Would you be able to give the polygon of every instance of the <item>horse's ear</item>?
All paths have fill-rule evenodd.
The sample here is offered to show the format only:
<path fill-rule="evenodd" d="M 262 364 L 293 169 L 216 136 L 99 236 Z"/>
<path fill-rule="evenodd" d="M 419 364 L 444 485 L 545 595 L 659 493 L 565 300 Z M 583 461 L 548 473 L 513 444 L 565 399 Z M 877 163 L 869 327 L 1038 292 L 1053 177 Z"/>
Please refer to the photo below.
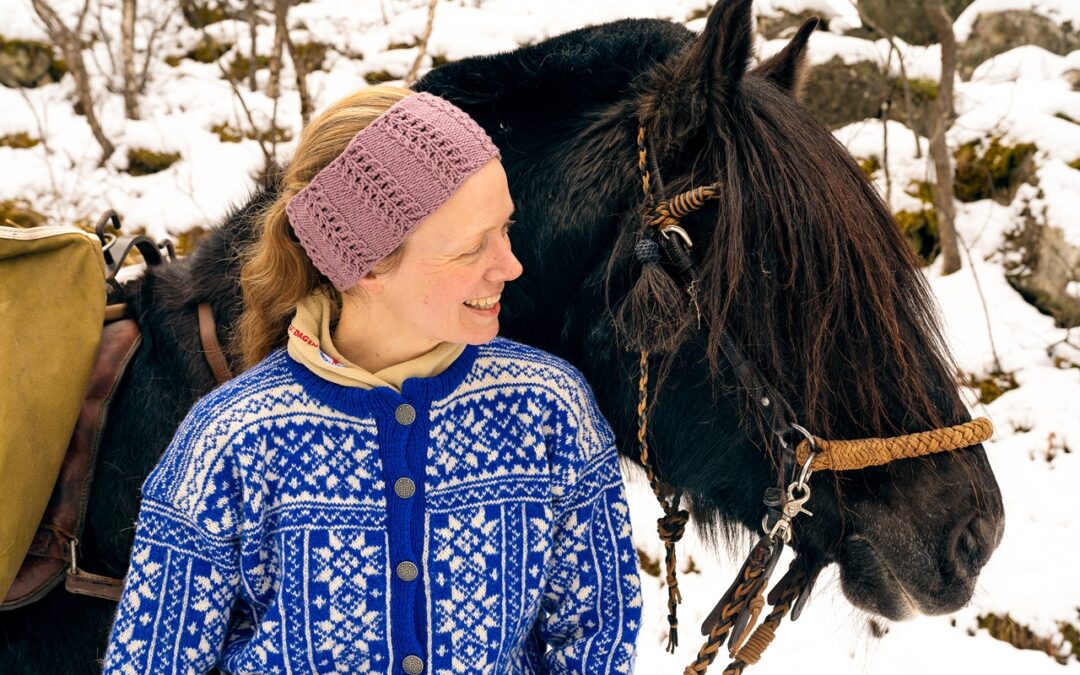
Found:
<path fill-rule="evenodd" d="M 797 33 L 782 50 L 767 60 L 753 71 L 755 75 L 765 78 L 789 93 L 795 98 L 799 98 L 805 78 L 806 64 L 806 46 L 811 35 L 820 22 L 816 17 L 808 20 L 801 26 Z"/>
<path fill-rule="evenodd" d="M 712 103 L 726 104 L 746 72 L 753 45 L 752 0 L 719 0 L 710 12 L 705 27 L 692 46 L 684 55 L 676 70 L 676 78 L 697 81 L 704 89 L 703 94 L 707 95 Z"/>

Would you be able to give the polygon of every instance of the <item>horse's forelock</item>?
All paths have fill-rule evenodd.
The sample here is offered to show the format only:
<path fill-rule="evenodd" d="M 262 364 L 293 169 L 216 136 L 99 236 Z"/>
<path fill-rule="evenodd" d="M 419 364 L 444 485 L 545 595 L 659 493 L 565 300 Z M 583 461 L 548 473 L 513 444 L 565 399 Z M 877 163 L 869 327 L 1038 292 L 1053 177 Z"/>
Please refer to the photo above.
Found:
<path fill-rule="evenodd" d="M 709 362 L 715 379 L 719 379 L 721 331 L 731 333 L 765 377 L 792 401 L 805 425 L 821 436 L 890 435 L 958 421 L 964 414 L 954 387 L 955 366 L 944 346 L 931 294 L 888 208 L 842 145 L 803 108 L 776 86 L 751 75 L 740 84 L 738 96 L 721 106 L 713 105 L 700 129 L 673 128 L 660 122 L 655 125 L 655 146 L 665 148 L 674 161 L 663 157 L 668 197 L 689 188 L 719 181 L 722 197 L 685 221 L 695 238 Z"/>

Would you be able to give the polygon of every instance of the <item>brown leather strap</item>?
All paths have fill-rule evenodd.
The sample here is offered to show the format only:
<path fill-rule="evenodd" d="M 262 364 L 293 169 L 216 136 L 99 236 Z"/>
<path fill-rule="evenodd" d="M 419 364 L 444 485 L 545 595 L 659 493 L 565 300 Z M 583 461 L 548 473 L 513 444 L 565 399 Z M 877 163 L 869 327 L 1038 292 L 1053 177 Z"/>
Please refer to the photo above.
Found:
<path fill-rule="evenodd" d="M 198 305 L 198 315 L 200 339 L 205 357 L 218 384 L 221 384 L 233 378 L 233 376 L 217 337 L 216 327 L 210 303 L 203 302 Z"/>
<path fill-rule="evenodd" d="M 77 569 L 72 572 L 69 568 L 65 581 L 65 589 L 74 594 L 84 595 L 112 601 L 119 602 L 123 588 L 123 580 L 89 573 Z"/>
<path fill-rule="evenodd" d="M 131 312 L 129 310 L 127 303 L 108 304 L 105 309 L 104 323 L 110 323 L 130 316 Z"/>
<path fill-rule="evenodd" d="M 107 412 L 120 380 L 141 341 L 139 325 L 131 318 L 105 324 L 87 392 L 52 495 L 30 550 L 0 607 L 4 610 L 17 608 L 31 603 L 45 595 L 61 581 L 71 566 L 70 541 L 77 541 L 81 534 L 97 454 L 107 417 Z"/>

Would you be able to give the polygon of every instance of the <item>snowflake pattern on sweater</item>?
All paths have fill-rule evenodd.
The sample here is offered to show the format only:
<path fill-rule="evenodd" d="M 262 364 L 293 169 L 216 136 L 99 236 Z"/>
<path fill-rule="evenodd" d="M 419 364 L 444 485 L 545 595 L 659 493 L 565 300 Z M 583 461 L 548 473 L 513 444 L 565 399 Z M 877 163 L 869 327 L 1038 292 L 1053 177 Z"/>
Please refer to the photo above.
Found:
<path fill-rule="evenodd" d="M 406 379 L 400 391 L 344 387 L 319 378 L 279 348 L 251 370 L 208 394 L 193 407 L 145 484 L 130 565 L 105 659 L 105 673 L 202 673 L 215 666 L 228 673 L 480 673 L 631 673 L 641 610 L 640 583 L 613 435 L 581 373 L 562 359 L 502 337 L 483 345 L 468 347 L 449 368 L 434 377 Z"/>

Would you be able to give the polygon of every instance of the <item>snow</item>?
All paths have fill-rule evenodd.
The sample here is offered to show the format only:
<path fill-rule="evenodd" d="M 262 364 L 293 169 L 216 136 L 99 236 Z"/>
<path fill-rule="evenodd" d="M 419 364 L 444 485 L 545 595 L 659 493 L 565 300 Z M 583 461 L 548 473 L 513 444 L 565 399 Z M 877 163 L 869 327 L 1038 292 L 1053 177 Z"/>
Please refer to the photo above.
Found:
<path fill-rule="evenodd" d="M 1080 535 L 1073 512 L 1080 458 L 1080 367 L 1080 342 L 1025 302 L 1004 280 L 1002 240 L 1018 223 L 1024 206 L 1063 230 L 1067 242 L 1080 246 L 1080 172 L 1067 164 L 1080 158 L 1080 120 L 1080 92 L 1072 90 L 1065 73 L 1080 68 L 1080 50 L 1062 58 L 1030 45 L 1011 50 L 977 67 L 970 82 L 956 81 L 956 121 L 947 134 L 952 145 L 999 136 L 1004 143 L 1034 142 L 1037 186 L 1023 185 L 1010 205 L 986 201 L 957 205 L 957 228 L 964 247 L 964 270 L 944 278 L 935 264 L 925 271 L 941 307 L 948 336 L 961 369 L 985 377 L 999 361 L 1021 385 L 984 407 L 971 401 L 972 410 L 994 420 L 997 435 L 986 446 L 1004 495 L 1008 522 L 1002 544 L 983 573 L 971 606 L 952 615 L 888 624 L 884 638 L 871 636 L 868 617 L 842 598 L 834 570 L 826 570 L 801 621 L 783 626 L 759 671 L 898 674 L 1009 673 L 1061 673 L 1063 668 L 1040 653 L 1017 650 L 975 629 L 978 614 L 1006 613 L 1046 635 L 1055 632 L 1058 621 L 1077 622 L 1080 603 Z M 125 120 L 119 95 L 108 92 L 109 58 L 100 40 L 88 60 L 99 115 L 118 152 L 104 167 L 98 167 L 99 150 L 83 117 L 74 114 L 72 78 L 33 90 L 0 89 L 0 135 L 23 132 L 48 142 L 29 149 L 0 148 L 0 199 L 26 198 L 57 223 L 96 218 L 107 207 L 117 208 L 129 228 L 143 228 L 155 239 L 214 224 L 252 191 L 264 157 L 255 140 L 224 144 L 210 128 L 221 123 L 248 130 L 247 114 L 216 65 L 182 60 L 176 68 L 164 64 L 164 56 L 182 54 L 199 42 L 204 32 L 189 28 L 176 14 L 159 37 L 146 93 L 140 97 L 143 120 Z M 429 53 L 452 59 L 507 50 L 581 27 L 632 16 L 684 20 L 709 5 L 705 0 L 451 0 L 440 2 Z M 308 82 L 317 109 L 362 86 L 364 74 L 384 70 L 402 78 L 415 60 L 416 47 L 389 49 L 391 43 L 414 45 L 426 18 L 426 0 L 391 0 L 350 3 L 314 0 L 292 7 L 289 18 L 297 41 L 314 40 L 330 44 L 325 71 L 313 73 Z M 699 648 L 697 628 L 735 572 L 750 538 L 721 551 L 706 550 L 691 526 L 679 552 L 681 568 L 691 557 L 702 572 L 679 575 L 685 601 L 680 609 L 683 642 L 674 656 L 664 653 L 665 593 L 660 580 L 644 574 L 645 620 L 640 639 L 639 673 L 680 672 Z M 856 157 L 884 159 L 883 139 L 888 136 L 892 207 L 899 212 L 924 206 L 905 191 L 912 183 L 931 179 L 926 142 L 899 123 L 864 119 L 834 132 Z M 829 18 L 832 32 L 817 31 L 810 40 L 810 62 L 871 60 L 900 75 L 898 56 L 886 44 L 838 34 L 860 23 L 848 0 L 755 0 L 757 14 L 810 11 Z M 1057 22 L 1080 26 L 1080 0 L 976 0 L 956 21 L 962 39 L 979 13 L 1028 8 Z M 657 558 L 663 553 L 654 531 L 659 509 L 637 470 L 626 471 L 636 544 Z M 5 38 L 43 39 L 44 35 L 26 0 L 2 0 Z M 182 159 L 162 173 L 136 177 L 123 172 L 132 148 L 180 153 Z M 939 78 L 938 46 L 918 47 L 896 42 L 909 77 Z M 282 73 L 283 96 L 278 103 L 277 122 L 295 138 L 301 127 L 292 67 Z M 235 46 L 225 60 L 251 52 L 246 25 L 229 21 L 207 27 L 206 33 Z M 268 129 L 274 112 L 273 100 L 241 84 L 238 91 L 261 129 Z M 139 44 L 146 45 L 150 22 L 165 19 L 164 8 L 140 4 Z M 262 54 L 268 52 L 273 36 L 268 14 L 255 39 Z M 787 42 L 759 40 L 759 59 L 776 52 Z M 65 18 L 75 15 L 82 0 L 60 0 Z M 296 140 L 277 145 L 277 160 L 288 160 Z M 107 22 L 120 11 L 117 0 L 103 0 Z M 885 171 L 877 170 L 873 182 L 885 194 Z M 141 272 L 134 266 L 121 273 L 128 280 Z M 1073 281 L 1068 291 L 1080 298 L 1080 281 Z M 688 24 L 700 31 L 703 17 Z M 1080 670 L 1074 659 L 1064 672 Z"/>

